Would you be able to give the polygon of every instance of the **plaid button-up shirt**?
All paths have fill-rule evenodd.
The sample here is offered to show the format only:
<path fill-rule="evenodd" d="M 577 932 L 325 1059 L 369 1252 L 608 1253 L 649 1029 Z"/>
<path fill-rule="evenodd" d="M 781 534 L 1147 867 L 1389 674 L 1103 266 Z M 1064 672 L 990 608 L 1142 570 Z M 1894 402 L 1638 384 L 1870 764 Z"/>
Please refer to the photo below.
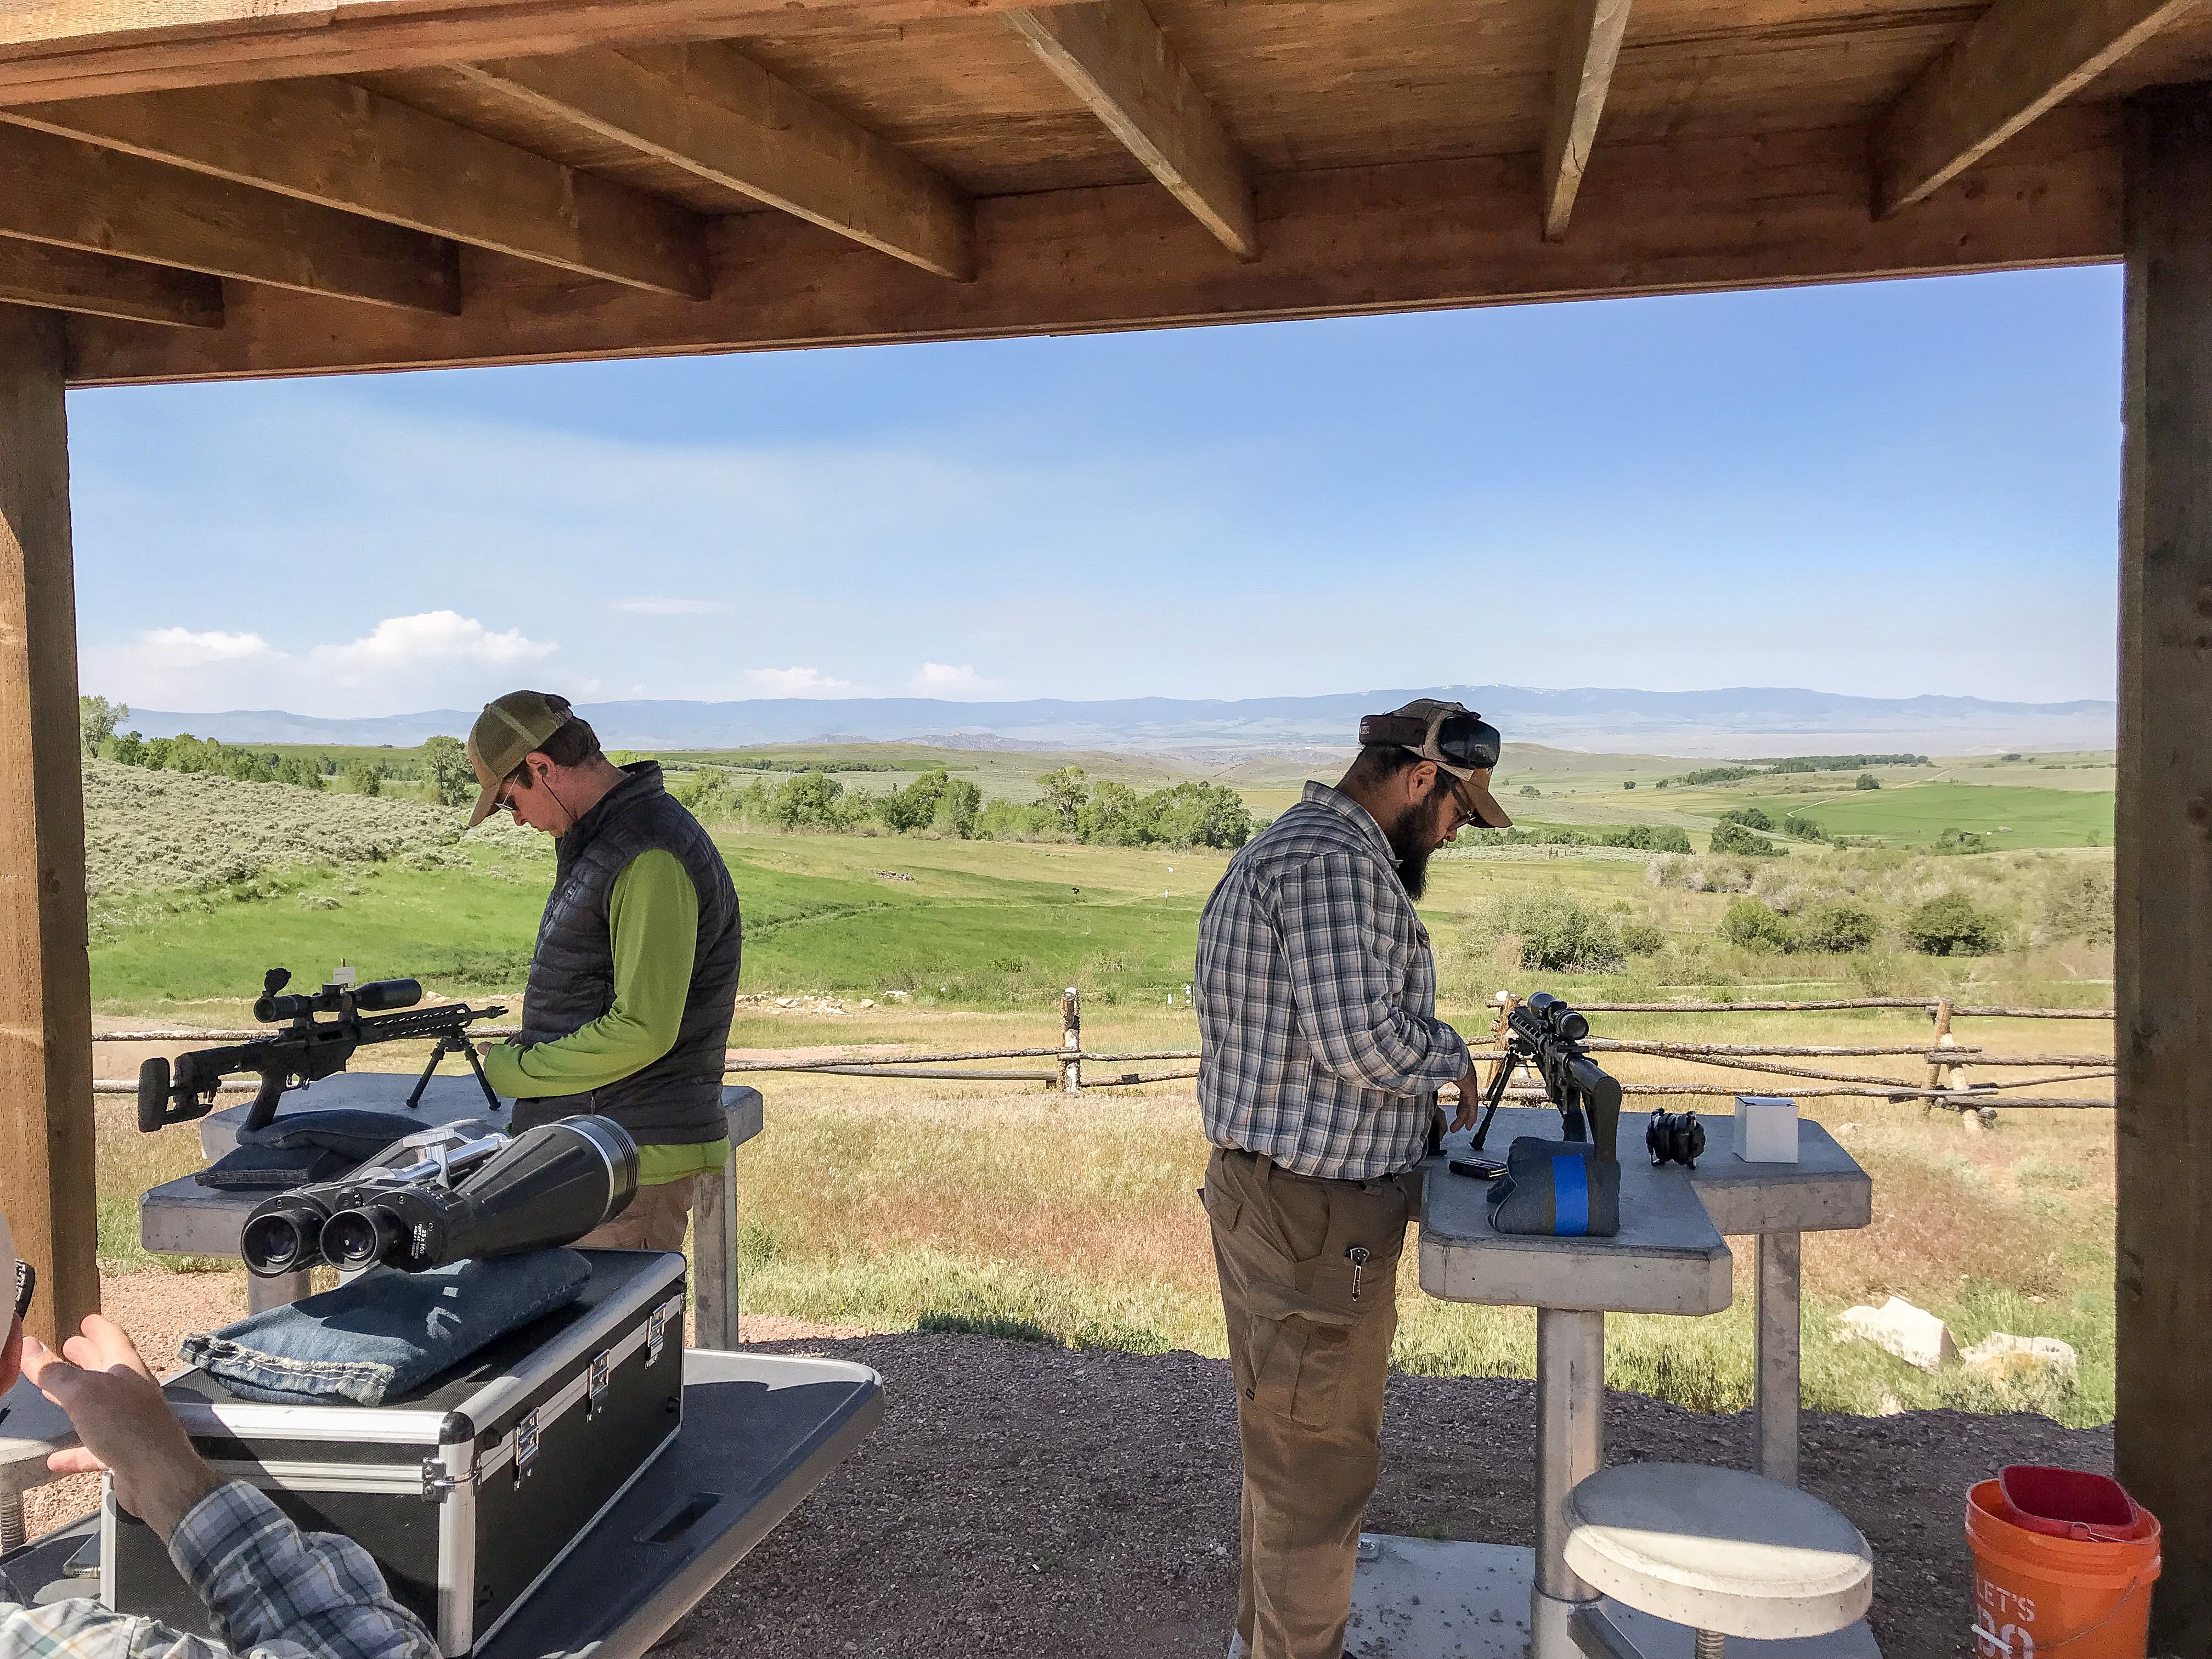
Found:
<path fill-rule="evenodd" d="M 1301 799 L 1237 854 L 1201 917 L 1194 988 L 1203 1046 L 1197 1087 L 1206 1132 L 1214 1146 L 1248 1150 L 1301 1175 L 1358 1181 L 1408 1170 L 1423 1157 L 1438 1086 L 1464 1076 L 1471 1063 L 1467 1043 L 1434 1015 L 1435 970 L 1429 938 L 1400 881 L 1389 843 L 1371 815 L 1338 789 L 1309 781 Z"/>
<path fill-rule="evenodd" d="M 179 1523 L 170 1541 L 171 1559 L 207 1605 L 222 1645 L 144 1617 L 119 1613 L 86 1598 L 35 1606 L 0 1602 L 0 1659 L 230 1659 L 230 1656 L 259 1656 L 265 1659 L 439 1659 L 439 1649 L 424 1626 L 392 1598 L 379 1571 L 362 1547 L 340 1535 L 301 1533 L 265 1496 L 243 1482 L 230 1482 L 200 1501 Z"/>

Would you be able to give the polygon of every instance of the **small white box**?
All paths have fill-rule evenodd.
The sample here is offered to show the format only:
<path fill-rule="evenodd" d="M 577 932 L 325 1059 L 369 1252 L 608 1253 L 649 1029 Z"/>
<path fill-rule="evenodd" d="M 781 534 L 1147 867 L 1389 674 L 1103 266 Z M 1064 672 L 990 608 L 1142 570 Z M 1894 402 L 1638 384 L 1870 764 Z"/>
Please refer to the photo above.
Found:
<path fill-rule="evenodd" d="M 1781 1097 L 1741 1096 L 1736 1097 L 1735 1152 L 1744 1162 L 1796 1164 L 1798 1160 L 1798 1113 L 1796 1101 Z"/>

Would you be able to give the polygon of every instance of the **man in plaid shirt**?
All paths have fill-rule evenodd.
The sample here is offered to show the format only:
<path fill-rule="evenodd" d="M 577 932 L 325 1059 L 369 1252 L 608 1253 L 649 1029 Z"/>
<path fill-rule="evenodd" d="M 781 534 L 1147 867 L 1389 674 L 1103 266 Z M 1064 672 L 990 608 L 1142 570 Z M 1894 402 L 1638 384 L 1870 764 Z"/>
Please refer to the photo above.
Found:
<path fill-rule="evenodd" d="M 1236 1382 L 1243 1466 L 1239 1608 L 1231 1659 L 1338 1659 L 1342 1653 L 1361 1517 L 1376 1481 L 1387 1359 L 1396 1326 L 1395 1275 L 1412 1210 L 1411 1173 L 1426 1151 L 1441 1085 L 1459 1083 L 1462 1127 L 1480 1093 L 1466 1042 L 1434 1014 L 1435 971 L 1429 936 L 1415 912 L 1430 856 L 1468 824 L 1510 825 L 1488 788 L 1500 741 L 1497 731 L 1459 705 L 1424 699 L 1362 722 L 1360 755 L 1335 788 L 1318 783 L 1234 858 L 1201 918 L 1195 988 L 1202 1042 L 1198 1095 L 1212 1152 L 1202 1196 L 1210 1219 Z"/>
<path fill-rule="evenodd" d="M 23 1598 L 35 1586 L 0 1585 L 0 1659 L 222 1659 L 247 1655 L 273 1659 L 439 1659 L 440 1649 L 420 1621 L 392 1598 L 377 1567 L 357 1545 L 335 1534 L 302 1534 L 266 1497 L 242 1481 L 223 1482 L 197 1453 L 128 1336 L 104 1316 L 90 1316 L 58 1355 L 24 1333 L 19 1309 L 0 1355 L 0 1394 L 24 1375 L 67 1413 L 82 1443 L 49 1458 L 56 1472 L 112 1471 L 118 1502 L 165 1539 L 176 1567 L 208 1607 L 220 1644 L 82 1598 L 29 1606 Z M 0 1220 L 0 1261 L 14 1255 L 4 1218 Z"/>

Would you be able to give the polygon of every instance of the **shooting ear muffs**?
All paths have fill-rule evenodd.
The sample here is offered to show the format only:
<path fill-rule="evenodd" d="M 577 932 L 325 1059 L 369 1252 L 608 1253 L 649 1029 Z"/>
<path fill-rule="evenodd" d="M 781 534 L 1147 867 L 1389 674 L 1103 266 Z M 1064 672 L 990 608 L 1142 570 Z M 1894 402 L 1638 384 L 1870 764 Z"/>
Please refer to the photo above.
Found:
<path fill-rule="evenodd" d="M 1693 1170 L 1706 1147 L 1705 1129 L 1694 1112 L 1670 1113 L 1656 1109 L 1651 1114 L 1646 1134 L 1646 1146 L 1655 1167 L 1674 1163 Z"/>

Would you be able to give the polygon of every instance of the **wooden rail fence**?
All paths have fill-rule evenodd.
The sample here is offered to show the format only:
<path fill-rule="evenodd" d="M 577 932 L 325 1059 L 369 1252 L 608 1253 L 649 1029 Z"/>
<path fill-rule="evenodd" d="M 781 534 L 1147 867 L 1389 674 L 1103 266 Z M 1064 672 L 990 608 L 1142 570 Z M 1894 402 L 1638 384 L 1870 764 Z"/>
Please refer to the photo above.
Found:
<path fill-rule="evenodd" d="M 1592 1052 L 1639 1054 L 1714 1068 L 1797 1080 L 1793 1085 L 1756 1085 L 1761 1093 L 1797 1099 L 1855 1097 L 1923 1101 L 1987 1122 L 1999 1103 L 2011 1109 L 2109 1109 L 2109 1097 L 2020 1097 L 2015 1090 L 2109 1079 L 2115 1067 L 2110 1054 L 2063 1053 L 1996 1054 L 1960 1041 L 1953 1025 L 1960 1018 L 2112 1020 L 2112 1011 L 1957 1004 L 1949 999 L 1867 998 L 1800 1001 L 1577 1003 L 1584 1013 L 1703 1014 L 1921 1009 L 1933 1022 L 1928 1042 L 1836 1045 L 1710 1043 L 1674 1039 L 1592 1036 L 1586 1044 Z M 814 1060 L 756 1060 L 729 1054 L 725 1074 L 775 1073 L 1049 1084 L 1067 1093 L 1195 1079 L 1199 1060 L 1199 1049 L 1097 1052 L 1082 1047 L 1080 994 L 1069 987 L 1060 1000 L 1061 1042 L 1056 1046 L 884 1056 L 851 1053 Z M 94 1043 L 207 1043 L 245 1041 L 266 1031 L 159 1029 L 96 1032 Z M 1717 1080 L 1623 1083 L 1630 1097 L 1731 1097 L 1754 1085 Z M 1874 1058 L 1919 1059 L 1926 1065 L 1919 1085 L 1863 1071 L 1779 1062 Z M 1494 1000 L 1490 1048 L 1473 1054 L 1477 1062 L 1501 1063 L 1506 1019 L 1521 998 L 1501 990 Z M 135 1094 L 135 1080 L 102 1078 L 94 1084 L 97 1094 Z M 1510 1098 L 1541 1098 L 1541 1085 L 1529 1079 L 1508 1085 Z M 978 1070 L 977 1062 L 1048 1060 L 1048 1066 Z M 251 1093 L 258 1085 L 244 1079 L 223 1083 L 223 1093 Z M 487 1028 L 478 1035 L 492 1039 L 514 1035 L 515 1027 Z M 1990 1079 L 1990 1071 L 2042 1073 Z"/>

